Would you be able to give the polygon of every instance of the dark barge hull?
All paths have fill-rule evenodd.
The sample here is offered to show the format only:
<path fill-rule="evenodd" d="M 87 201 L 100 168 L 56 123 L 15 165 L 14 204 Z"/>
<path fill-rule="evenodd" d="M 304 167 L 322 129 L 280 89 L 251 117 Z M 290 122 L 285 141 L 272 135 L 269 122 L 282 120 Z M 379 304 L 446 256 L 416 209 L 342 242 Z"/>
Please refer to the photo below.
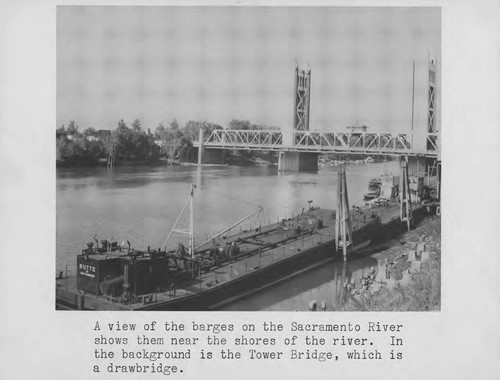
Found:
<path fill-rule="evenodd" d="M 168 310 L 177 311 L 201 311 L 215 309 L 223 305 L 252 294 L 319 265 L 323 265 L 332 260 L 343 260 L 342 254 L 336 252 L 334 237 L 323 242 L 299 252 L 291 256 L 283 258 L 214 286 L 195 293 L 175 296 L 171 298 L 143 304 L 136 304 L 130 308 L 125 305 L 104 300 L 96 302 L 86 299 L 87 295 L 70 290 L 60 288 L 56 289 L 56 308 L 63 310 L 127 310 L 164 311 Z M 352 232 L 355 245 L 369 240 L 373 243 L 381 242 L 401 234 L 405 229 L 399 217 L 393 217 L 372 220 Z M 425 214 L 425 207 L 417 207 L 413 212 L 414 223 L 419 221 Z M 356 257 L 360 253 L 353 252 L 348 259 Z"/>
<path fill-rule="evenodd" d="M 318 265 L 322 265 L 332 260 L 343 260 L 342 255 L 336 252 L 335 240 L 332 238 L 324 242 L 312 247 L 248 273 L 242 275 L 208 289 L 192 294 L 133 307 L 133 310 L 155 310 L 200 311 L 213 309 L 221 305 L 247 296 Z M 85 295 L 62 289 L 58 289 L 56 297 L 56 309 L 91 310 L 108 310 L 104 307 L 94 306 L 89 302 L 85 302 Z M 356 242 L 360 243 L 367 240 L 371 240 L 375 237 L 384 235 L 385 226 L 377 219 L 369 222 L 353 232 L 353 237 Z M 113 307 L 112 310 L 129 310 L 125 305 L 121 307 Z"/>
<path fill-rule="evenodd" d="M 213 309 L 253 294 L 277 283 L 320 265 L 324 265 L 333 260 L 343 260 L 343 255 L 337 252 L 335 240 L 331 240 L 292 256 L 263 268 L 236 278 L 211 289 L 206 290 L 200 293 L 161 303 L 146 305 L 138 310 L 204 311 Z M 353 239 L 360 243 L 369 239 L 376 241 L 393 237 L 404 231 L 398 218 L 386 224 L 382 224 L 379 220 L 374 221 L 353 232 Z M 358 256 L 356 252 L 352 256 Z"/>
<path fill-rule="evenodd" d="M 133 309 L 143 311 L 200 311 L 209 310 L 229 300 L 239 299 L 285 279 L 297 272 L 299 268 L 303 270 L 319 262 L 341 257 L 336 254 L 334 240 L 332 240 L 279 261 L 206 290 L 199 293 L 183 296 L 166 301 L 162 301 L 143 305 Z M 98 310 L 93 308 L 88 308 L 85 302 L 85 296 L 61 289 L 56 297 L 56 308 L 60 310 Z"/>
<path fill-rule="evenodd" d="M 297 272 L 297 268 L 306 268 L 313 264 L 335 256 L 335 243 L 333 242 L 324 243 L 315 248 L 306 250 L 298 254 L 255 271 L 241 276 L 200 293 L 191 295 L 161 303 L 146 305 L 138 310 L 166 310 L 189 311 L 200 311 L 209 310 L 223 303 L 230 299 L 234 301 L 283 280 Z"/>

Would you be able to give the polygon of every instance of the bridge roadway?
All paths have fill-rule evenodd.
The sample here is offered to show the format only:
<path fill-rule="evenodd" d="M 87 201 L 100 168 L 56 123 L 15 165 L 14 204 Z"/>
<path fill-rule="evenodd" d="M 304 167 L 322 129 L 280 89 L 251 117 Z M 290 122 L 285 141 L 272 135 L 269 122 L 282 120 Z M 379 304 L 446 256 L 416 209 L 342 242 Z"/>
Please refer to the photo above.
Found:
<path fill-rule="evenodd" d="M 409 133 L 360 132 L 293 131 L 293 144 L 284 144 L 283 133 L 279 130 L 235 130 L 219 129 L 213 131 L 207 138 L 203 138 L 202 145 L 199 140 L 194 142 L 193 146 L 214 149 L 230 149 L 276 151 L 286 151 L 320 153 L 352 153 L 376 155 L 395 155 L 416 156 L 437 157 L 438 153 L 437 147 L 432 145 L 422 152 L 417 150 L 412 146 L 413 136 Z"/>

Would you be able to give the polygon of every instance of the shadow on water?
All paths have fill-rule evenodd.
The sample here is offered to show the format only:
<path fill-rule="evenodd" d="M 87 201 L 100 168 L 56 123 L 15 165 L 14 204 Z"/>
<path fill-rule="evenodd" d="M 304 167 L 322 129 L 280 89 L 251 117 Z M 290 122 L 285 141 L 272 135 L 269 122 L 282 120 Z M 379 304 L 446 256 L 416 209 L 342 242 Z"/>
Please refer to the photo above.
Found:
<path fill-rule="evenodd" d="M 217 178 L 232 177 L 245 177 L 275 175 L 277 170 L 276 168 L 268 167 L 243 167 L 231 166 L 213 167 L 183 166 L 149 166 L 136 165 L 132 166 L 120 166 L 110 169 L 104 167 L 88 168 L 57 168 L 57 186 L 59 190 L 69 190 L 67 189 L 80 190 L 89 187 L 95 187 L 103 190 L 112 189 L 123 189 L 138 188 L 157 183 L 163 184 L 174 183 L 194 183 L 199 186 L 203 186 L 203 181 Z"/>
<path fill-rule="evenodd" d="M 245 222 L 244 228 L 253 223 L 269 223 L 289 216 L 307 206 L 308 200 L 314 200 L 314 205 L 330 209 L 335 207 L 336 179 L 336 168 L 330 167 L 319 170 L 317 174 L 301 173 L 278 174 L 276 167 L 248 166 L 199 167 L 195 166 L 118 166 L 108 173 L 107 168 L 57 168 L 56 225 L 56 260 L 58 267 L 75 264 L 74 254 L 84 247 L 89 238 L 97 234 L 107 239 L 112 236 L 121 241 L 130 240 L 133 246 L 139 249 L 162 242 L 177 218 L 192 183 L 198 186 L 194 202 L 195 216 L 195 239 L 201 239 L 213 235 L 261 206 L 265 210 L 253 219 Z M 337 267 L 340 263 L 329 263 L 313 271 L 313 275 L 297 276 L 300 280 L 274 289 L 260 293 L 262 297 L 259 302 L 248 301 L 240 310 L 261 310 L 266 307 L 276 310 L 307 309 L 307 299 L 327 300 L 329 307 L 335 298 L 331 289 Z M 375 163 L 351 167 L 348 182 L 351 204 L 360 204 L 369 179 L 386 171 L 385 164 Z M 347 263 L 345 277 L 355 276 L 361 265 L 370 266 L 363 258 Z M 187 226 L 190 218 L 184 218 L 183 223 Z M 321 286 L 318 291 L 313 289 L 316 283 Z M 291 306 L 280 306 L 281 300 Z M 337 272 L 337 283 L 340 276 Z"/>
<path fill-rule="evenodd" d="M 359 288 L 363 276 L 369 273 L 370 268 L 378 265 L 378 261 L 371 256 L 367 256 L 346 262 L 341 260 L 330 262 L 322 266 L 300 274 L 284 281 L 270 288 L 265 289 L 252 295 L 225 306 L 218 310 L 233 311 L 247 311 L 270 310 L 282 311 L 299 310 L 308 310 L 309 301 L 317 301 L 318 305 L 323 301 L 327 304 L 328 308 L 341 306 L 347 294 L 345 285 L 350 283 Z"/>
<path fill-rule="evenodd" d="M 85 168 L 77 168 L 58 170 L 57 173 L 58 187 L 63 190 L 69 189 L 81 189 L 87 187 L 95 187 L 101 189 L 125 189 L 143 187 L 157 182 L 161 183 L 176 182 L 190 182 L 194 176 L 197 168 L 191 167 L 179 169 L 175 167 L 161 166 L 157 167 L 141 166 L 123 166 L 110 169 L 100 167 L 91 169 Z"/>

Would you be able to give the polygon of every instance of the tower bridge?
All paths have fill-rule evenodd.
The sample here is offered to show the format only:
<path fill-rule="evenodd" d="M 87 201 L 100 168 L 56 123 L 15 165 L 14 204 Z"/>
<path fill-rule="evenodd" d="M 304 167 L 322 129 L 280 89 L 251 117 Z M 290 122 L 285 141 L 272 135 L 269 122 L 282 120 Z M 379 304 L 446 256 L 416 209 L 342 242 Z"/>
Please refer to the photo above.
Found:
<path fill-rule="evenodd" d="M 283 150 L 299 152 L 326 153 L 347 153 L 379 155 L 423 155 L 412 149 L 411 141 L 413 136 L 407 133 L 359 132 L 299 131 L 294 131 L 294 144 L 290 145 L 283 144 L 283 132 L 273 130 L 230 130 L 220 129 L 214 131 L 206 138 L 202 135 L 199 141 L 195 142 L 195 146 L 199 146 L 202 139 L 204 148 L 221 149 L 233 149 L 279 151 Z M 425 155 L 430 156 L 437 156 L 437 150 L 428 150 Z"/>
<path fill-rule="evenodd" d="M 427 64 L 417 69 L 413 63 L 413 85 L 411 131 L 407 127 L 395 132 L 348 131 L 344 130 L 331 131 L 311 130 L 309 124 L 310 109 L 311 69 L 300 69 L 297 65 L 294 72 L 294 97 L 293 124 L 291 130 L 235 130 L 223 129 L 215 130 L 206 135 L 201 129 L 198 141 L 193 142 L 198 149 L 198 163 L 220 163 L 224 150 L 246 150 L 275 151 L 279 152 L 278 170 L 283 171 L 314 170 L 318 169 L 318 155 L 325 153 L 384 155 L 393 155 L 407 158 L 410 173 L 426 172 L 429 165 L 435 166 L 440 160 L 440 129 L 439 100 L 437 65 L 434 60 L 429 59 Z"/>

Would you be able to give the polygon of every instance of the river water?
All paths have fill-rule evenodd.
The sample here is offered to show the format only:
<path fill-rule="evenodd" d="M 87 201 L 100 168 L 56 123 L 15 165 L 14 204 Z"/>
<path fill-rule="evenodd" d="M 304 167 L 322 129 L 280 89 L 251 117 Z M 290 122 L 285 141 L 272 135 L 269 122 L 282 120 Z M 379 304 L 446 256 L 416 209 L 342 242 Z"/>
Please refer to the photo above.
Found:
<path fill-rule="evenodd" d="M 208 237 L 224 229 L 262 206 L 264 210 L 244 222 L 242 228 L 266 224 L 299 212 L 312 200 L 314 205 L 331 209 L 335 209 L 337 176 L 336 167 L 323 167 L 316 173 L 300 173 L 282 174 L 277 172 L 277 167 L 256 166 L 252 167 L 226 166 L 222 167 L 172 166 L 130 166 L 116 168 L 109 172 L 106 168 L 57 169 L 57 199 L 56 268 L 64 270 L 66 266 L 74 267 L 77 255 L 96 234 L 99 240 L 130 241 L 132 248 L 144 249 L 149 245 L 153 248 L 161 247 L 189 196 L 191 184 L 195 184 L 194 213 L 196 243 L 201 243 Z M 279 285 L 227 306 L 227 310 L 300 310 L 307 308 L 308 299 L 324 300 L 331 306 L 336 304 L 343 279 L 357 278 L 377 262 L 373 258 L 369 257 L 346 263 L 333 263 L 298 276 Z M 398 161 L 346 166 L 350 205 L 362 205 L 362 195 L 367 189 L 369 179 L 384 173 L 399 174 Z M 186 235 L 173 233 L 167 247 L 175 247 L 178 241 L 184 241 L 187 246 Z M 178 228 L 189 227 L 189 213 L 187 208 Z"/>

